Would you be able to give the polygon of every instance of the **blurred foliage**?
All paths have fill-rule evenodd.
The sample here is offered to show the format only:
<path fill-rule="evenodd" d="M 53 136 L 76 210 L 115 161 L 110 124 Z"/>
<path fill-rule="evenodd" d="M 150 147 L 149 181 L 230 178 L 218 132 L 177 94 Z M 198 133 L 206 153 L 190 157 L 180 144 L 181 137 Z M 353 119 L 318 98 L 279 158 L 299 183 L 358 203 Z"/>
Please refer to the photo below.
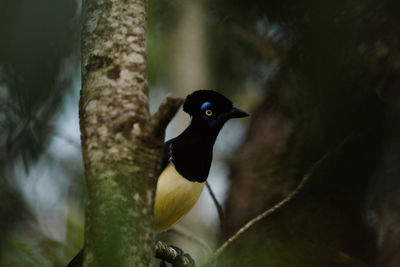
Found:
<path fill-rule="evenodd" d="M 147 41 L 148 78 L 151 87 L 157 86 L 159 84 L 164 84 L 169 82 L 169 71 L 171 67 L 171 58 L 170 54 L 171 42 L 168 41 L 171 37 L 172 32 L 177 21 L 178 15 L 182 7 L 177 1 L 161 0 L 163 1 L 150 0 L 148 4 L 148 18 Z"/>
<path fill-rule="evenodd" d="M 0 5 L 0 35 L 3 39 L 0 43 L 0 84 L 1 88 L 0 95 L 0 161 L 3 169 L 5 164 L 14 162 L 18 157 L 22 158 L 26 168 L 31 161 L 36 159 L 47 145 L 49 136 L 52 132 L 51 121 L 59 105 L 66 90 L 71 84 L 71 76 L 66 73 L 63 64 L 67 57 L 71 57 L 75 52 L 75 60 L 79 33 L 79 17 L 77 13 L 77 1 L 60 1 L 42 0 L 33 2 L 28 0 L 1 0 Z"/>
<path fill-rule="evenodd" d="M 370 183 L 380 184 L 384 175 L 375 173 L 383 159 L 383 144 L 397 139 L 385 140 L 385 132 L 397 123 L 398 89 L 400 55 L 398 51 L 400 27 L 400 20 L 393 10 L 399 10 L 399 2 L 390 0 L 342 1 L 255 1 L 215 1 L 211 3 L 224 23 L 226 29 L 245 29 L 240 35 L 242 40 L 259 52 L 260 60 L 275 69 L 265 86 L 266 97 L 252 114 L 252 120 L 245 143 L 233 160 L 231 172 L 233 180 L 229 195 L 227 217 L 228 226 L 227 235 L 231 234 L 248 220 L 274 204 L 294 188 L 310 165 L 348 136 L 354 136 L 349 145 L 330 159 L 329 164 L 310 181 L 308 188 L 285 209 L 257 226 L 237 243 L 231 253 L 227 266 L 257 265 L 288 266 L 373 266 L 378 253 L 376 239 L 382 225 L 367 220 L 366 216 L 381 216 L 378 211 L 366 210 L 366 199 L 376 192 L 371 192 Z M 391 162 L 389 177 L 384 180 L 398 189 L 396 166 Z M 396 246 L 387 246 L 386 250 L 397 251 Z M 226 45 L 235 40 L 231 38 L 225 38 Z M 397 220 L 393 232 L 400 228 Z M 398 217 L 393 211 L 390 220 Z M 231 66 L 224 68 L 229 74 Z M 243 66 L 237 61 L 235 67 Z M 389 190 L 382 194 L 392 194 Z"/>
<path fill-rule="evenodd" d="M 26 230 L 38 222 L 31 220 L 34 216 L 13 181 L 14 173 L 15 164 L 22 161 L 24 168 L 28 171 L 30 164 L 34 163 L 46 148 L 53 133 L 53 119 L 56 114 L 66 92 L 71 87 L 72 77 L 78 67 L 78 49 L 79 26 L 78 1 L 67 0 L 63 1 L 41 0 L 37 1 L 21 0 L 1 0 L 0 5 L 0 121 L 0 232 L 0 266 L 45 266 L 42 260 L 34 262 L 37 254 L 47 257 L 47 267 L 54 261 L 51 257 L 62 245 L 43 237 L 40 242 L 40 231 L 30 232 Z"/>
<path fill-rule="evenodd" d="M 243 31 L 246 31 L 250 21 L 243 24 L 232 24 L 231 18 L 227 18 L 226 13 L 221 14 L 220 9 L 227 11 L 225 7 L 230 4 L 219 1 L 202 1 L 205 11 L 205 20 L 207 39 L 206 41 L 207 45 L 208 66 L 210 75 L 210 88 L 228 94 L 235 92 L 242 92 L 245 88 L 245 84 L 249 81 L 256 83 L 258 87 L 266 82 L 267 79 L 273 71 L 274 65 L 266 64 L 265 60 L 259 50 L 255 49 L 253 45 L 243 38 Z M 171 67 L 173 63 L 171 60 L 171 48 L 178 21 L 184 8 L 185 3 L 178 1 L 149 1 L 148 8 L 148 34 L 147 49 L 149 80 L 151 86 L 156 86 L 157 84 L 171 85 Z M 253 17 L 253 20 L 258 18 Z"/>
<path fill-rule="evenodd" d="M 400 4 L 394 0 L 380 1 L 375 0 L 355 1 L 342 0 L 327 3 L 314 0 L 302 1 L 287 0 L 283 1 L 229 1 L 222 0 L 206 2 L 210 12 L 210 34 L 213 38 L 211 52 L 213 76 L 217 88 L 234 88 L 245 91 L 247 79 L 257 80 L 266 93 L 285 98 L 284 102 L 286 115 L 294 116 L 296 121 L 301 121 L 304 134 L 310 142 L 304 144 L 313 150 L 313 143 L 319 151 L 324 151 L 327 146 L 334 144 L 350 132 L 364 126 L 378 118 L 384 99 L 382 90 L 391 81 L 399 54 L 395 48 L 399 41 L 397 37 L 400 31 L 400 18 L 392 11 L 400 9 Z M 291 88 L 286 91 L 285 86 Z"/>

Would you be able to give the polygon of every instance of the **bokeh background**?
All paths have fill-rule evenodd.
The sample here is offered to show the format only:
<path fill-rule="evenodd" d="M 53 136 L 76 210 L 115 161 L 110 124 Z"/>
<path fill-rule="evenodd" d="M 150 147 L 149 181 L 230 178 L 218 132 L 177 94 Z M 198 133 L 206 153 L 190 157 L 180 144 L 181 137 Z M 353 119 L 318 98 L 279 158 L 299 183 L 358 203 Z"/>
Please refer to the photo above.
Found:
<path fill-rule="evenodd" d="M 214 89 L 226 95 L 237 105 L 252 114 L 249 118 L 229 122 L 219 136 L 214 151 L 214 159 L 209 181 L 225 211 L 225 220 L 221 223 L 208 192 L 204 191 L 198 204 L 172 231 L 160 234 L 158 238 L 179 246 L 192 255 L 198 263 L 204 262 L 215 248 L 252 218 L 277 203 L 293 190 L 316 161 L 328 152 L 329 156 L 311 176 L 304 188 L 287 205 L 255 225 L 226 251 L 218 266 L 400 266 L 400 49 L 400 4 L 393 0 L 331 1 L 213 0 L 148 0 L 147 50 L 151 108 L 152 112 L 168 93 L 183 97 L 196 89 Z M 79 51 L 81 0 L 0 0 L 0 266 L 64 266 L 82 246 L 84 182 L 80 145 L 78 110 L 80 83 L 80 58 Z M 188 123 L 188 116 L 180 111 L 167 130 L 167 139 L 176 136 Z"/>

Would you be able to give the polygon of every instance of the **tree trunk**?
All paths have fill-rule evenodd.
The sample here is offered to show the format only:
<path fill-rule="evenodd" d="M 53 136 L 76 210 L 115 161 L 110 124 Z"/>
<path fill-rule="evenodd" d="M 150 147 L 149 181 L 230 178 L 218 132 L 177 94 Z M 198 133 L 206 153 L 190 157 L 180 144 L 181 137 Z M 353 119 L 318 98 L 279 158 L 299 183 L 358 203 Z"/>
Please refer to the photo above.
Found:
<path fill-rule="evenodd" d="M 82 61 L 82 87 L 80 105 L 80 123 L 83 155 L 87 188 L 84 257 L 84 266 L 148 266 L 153 255 L 154 240 L 153 221 L 153 192 L 155 184 L 155 178 L 159 170 L 163 145 L 164 129 L 182 102 L 180 99 L 167 98 L 152 117 L 149 112 L 148 97 L 148 86 L 146 72 L 146 12 L 144 0 L 121 1 L 106 0 L 102 1 L 84 0 L 83 5 Z"/>

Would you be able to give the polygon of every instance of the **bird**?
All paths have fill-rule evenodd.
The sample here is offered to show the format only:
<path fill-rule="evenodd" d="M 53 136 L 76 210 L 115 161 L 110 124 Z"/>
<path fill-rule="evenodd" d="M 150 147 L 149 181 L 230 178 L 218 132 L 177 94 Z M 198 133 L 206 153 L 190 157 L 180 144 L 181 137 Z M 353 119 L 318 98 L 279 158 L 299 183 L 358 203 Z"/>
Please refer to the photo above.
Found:
<path fill-rule="evenodd" d="M 190 120 L 188 126 L 176 137 L 165 142 L 161 169 L 156 184 L 154 208 L 154 226 L 156 232 L 162 232 L 168 230 L 181 219 L 191 210 L 198 200 L 209 174 L 213 156 L 213 148 L 218 135 L 220 131 L 228 120 L 236 118 L 248 117 L 248 113 L 234 106 L 231 100 L 216 91 L 210 90 L 197 90 L 187 96 L 183 104 L 183 111 L 190 115 Z M 82 250 L 66 267 L 82 266 L 76 263 L 82 261 Z"/>
<path fill-rule="evenodd" d="M 199 198 L 210 170 L 213 154 L 213 146 L 220 131 L 226 122 L 230 119 L 248 116 L 247 113 L 234 106 L 230 100 L 223 95 L 215 91 L 209 90 L 198 90 L 187 96 L 183 105 L 183 111 L 190 115 L 190 120 L 189 124 L 181 134 L 165 143 L 162 167 L 162 171 L 158 179 L 156 189 L 154 211 L 154 216 L 155 230 L 158 232 L 168 229 L 181 219 L 185 214 L 191 210 Z"/>

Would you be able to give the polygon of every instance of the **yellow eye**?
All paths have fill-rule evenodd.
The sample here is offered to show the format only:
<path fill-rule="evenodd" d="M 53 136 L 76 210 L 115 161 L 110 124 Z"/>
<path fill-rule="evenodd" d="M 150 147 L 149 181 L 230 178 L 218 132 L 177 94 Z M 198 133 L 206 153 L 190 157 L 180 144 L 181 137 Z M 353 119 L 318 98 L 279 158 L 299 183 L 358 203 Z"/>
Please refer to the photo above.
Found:
<path fill-rule="evenodd" d="M 212 115 L 212 111 L 209 109 L 208 108 L 205 112 L 206 116 L 208 116 L 208 117 Z"/>

